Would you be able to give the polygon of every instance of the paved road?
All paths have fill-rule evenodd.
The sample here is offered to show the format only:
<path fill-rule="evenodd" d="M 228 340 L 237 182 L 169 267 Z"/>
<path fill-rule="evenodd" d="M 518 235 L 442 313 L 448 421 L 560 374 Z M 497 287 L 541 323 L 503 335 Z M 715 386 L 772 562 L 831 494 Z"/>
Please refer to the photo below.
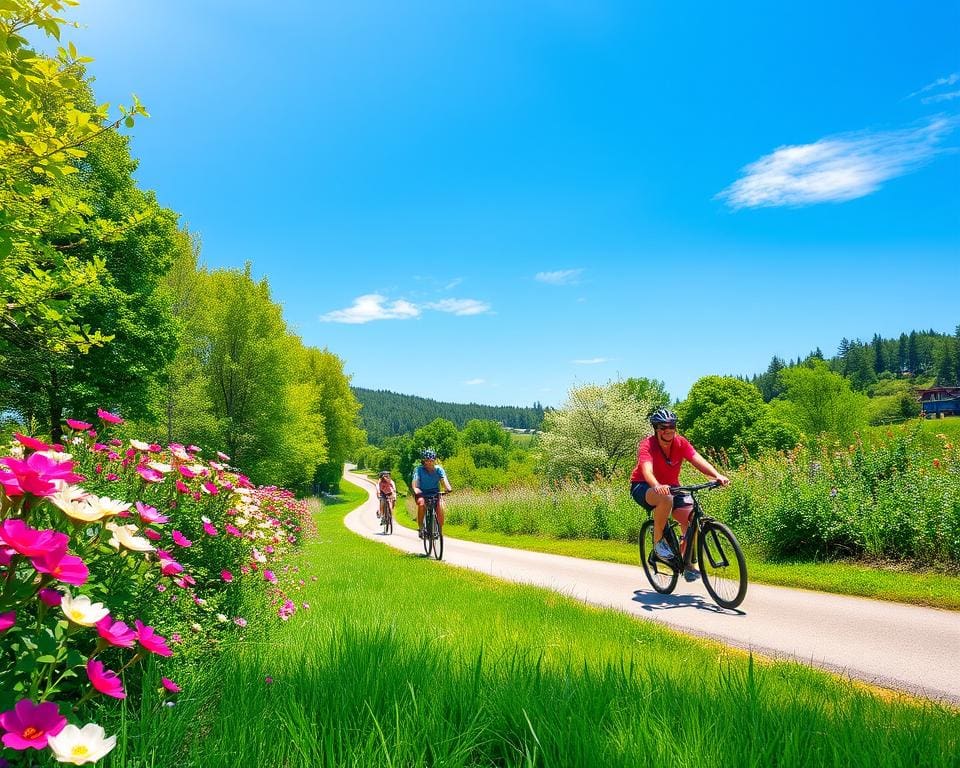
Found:
<path fill-rule="evenodd" d="M 745 602 L 735 612 L 717 608 L 700 583 L 689 585 L 681 580 L 674 595 L 660 595 L 651 589 L 641 568 L 493 546 L 445 538 L 444 563 L 476 570 L 506 580 L 546 587 L 591 604 L 613 608 L 641 618 L 658 621 L 680 631 L 712 638 L 727 644 L 778 658 L 794 659 L 876 685 L 960 705 L 960 612 L 956 612 L 751 583 Z M 382 536 L 376 516 L 376 499 L 372 496 L 363 506 L 346 516 L 345 523 L 352 531 L 408 552 L 424 552 L 415 532 L 398 526 L 392 536 Z M 362 475 L 346 472 L 348 480 L 372 490 L 373 484 Z"/>

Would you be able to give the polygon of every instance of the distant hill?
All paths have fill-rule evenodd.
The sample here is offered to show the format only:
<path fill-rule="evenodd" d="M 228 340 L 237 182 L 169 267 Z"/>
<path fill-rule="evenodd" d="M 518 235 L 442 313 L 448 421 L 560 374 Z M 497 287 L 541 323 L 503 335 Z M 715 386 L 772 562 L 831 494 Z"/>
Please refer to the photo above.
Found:
<path fill-rule="evenodd" d="M 529 408 L 443 402 L 421 397 L 396 393 L 385 390 L 375 390 L 353 387 L 353 391 L 361 405 L 360 420 L 371 444 L 380 444 L 384 438 L 396 435 L 408 434 L 438 418 L 448 419 L 461 428 L 471 419 L 492 420 L 502 423 L 506 427 L 521 429 L 539 429 L 543 419 L 543 408 L 538 402 Z"/>

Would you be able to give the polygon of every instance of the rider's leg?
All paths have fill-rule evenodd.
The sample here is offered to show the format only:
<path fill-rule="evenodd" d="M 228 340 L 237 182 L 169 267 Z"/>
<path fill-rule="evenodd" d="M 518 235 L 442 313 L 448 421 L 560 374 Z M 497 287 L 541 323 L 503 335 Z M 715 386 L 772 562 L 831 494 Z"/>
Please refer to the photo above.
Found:
<path fill-rule="evenodd" d="M 441 527 L 442 527 L 444 523 L 445 507 L 444 501 L 442 495 L 438 497 L 437 504 L 437 515 L 438 521 Z"/>
<path fill-rule="evenodd" d="M 416 495 L 417 513 L 418 529 L 422 533 L 425 513 L 425 502 L 422 495 Z"/>
<path fill-rule="evenodd" d="M 673 496 L 669 495 L 665 497 L 658 494 L 652 489 L 648 489 L 646 493 L 645 498 L 648 504 L 653 507 L 654 533 L 654 542 L 655 544 L 661 540 L 663 536 L 663 532 L 668 518 L 673 508 Z"/>

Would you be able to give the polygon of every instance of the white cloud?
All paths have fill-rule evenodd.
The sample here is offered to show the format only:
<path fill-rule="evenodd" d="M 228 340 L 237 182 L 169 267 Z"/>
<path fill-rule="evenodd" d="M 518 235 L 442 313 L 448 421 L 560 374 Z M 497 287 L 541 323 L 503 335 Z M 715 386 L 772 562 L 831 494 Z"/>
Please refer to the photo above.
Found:
<path fill-rule="evenodd" d="M 444 299 L 427 305 L 428 308 L 457 315 L 464 316 L 482 314 L 490 311 L 490 305 L 484 302 L 473 299 Z"/>
<path fill-rule="evenodd" d="M 463 382 L 466 385 L 472 386 L 484 384 L 486 380 L 482 378 L 473 378 L 475 379 L 470 379 Z"/>
<path fill-rule="evenodd" d="M 960 73 L 952 73 L 946 77 L 942 77 L 926 85 L 920 89 L 911 94 L 906 98 L 912 98 L 920 94 L 925 93 L 931 90 L 945 86 L 951 86 L 960 81 Z"/>
<path fill-rule="evenodd" d="M 960 97 L 960 90 L 948 92 L 926 97 L 921 99 L 922 103 L 927 104 L 953 100 L 954 99 Z"/>
<path fill-rule="evenodd" d="M 568 285 L 577 284 L 579 277 L 584 270 L 580 268 L 576 269 L 572 269 L 542 272 L 537 273 L 534 278 L 537 281 L 552 285 Z"/>
<path fill-rule="evenodd" d="M 445 286 L 443 290 L 451 290 L 459 285 L 463 282 L 463 279 L 458 277 L 452 280 Z"/>
<path fill-rule="evenodd" d="M 824 202 L 844 202 L 867 195 L 878 190 L 885 181 L 913 171 L 932 158 L 940 151 L 937 145 L 952 130 L 954 121 L 940 116 L 919 127 L 881 132 L 867 131 L 830 136 L 811 144 L 781 147 L 744 168 L 744 176 L 716 196 L 735 209 L 747 207 L 800 206 Z"/>
<path fill-rule="evenodd" d="M 594 365 L 609 362 L 611 358 L 599 357 L 587 359 L 577 359 L 570 361 L 573 363 L 579 365 Z"/>
<path fill-rule="evenodd" d="M 321 316 L 320 321 L 353 324 L 361 324 L 377 320 L 402 319 L 408 319 L 418 317 L 422 312 L 416 305 L 404 300 L 388 302 L 384 296 L 377 294 L 368 294 L 356 298 L 353 305 L 345 309 L 332 311 Z"/>

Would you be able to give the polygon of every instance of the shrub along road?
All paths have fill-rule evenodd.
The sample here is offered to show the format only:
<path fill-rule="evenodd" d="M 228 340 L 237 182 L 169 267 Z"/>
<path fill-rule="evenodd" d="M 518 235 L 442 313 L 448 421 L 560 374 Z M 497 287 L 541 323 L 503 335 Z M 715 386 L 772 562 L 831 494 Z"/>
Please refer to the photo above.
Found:
<path fill-rule="evenodd" d="M 651 589 L 639 565 L 635 567 L 445 539 L 444 562 L 489 574 L 506 580 L 546 587 L 583 601 L 660 622 L 687 633 L 704 636 L 772 657 L 795 659 L 879 686 L 897 689 L 936 700 L 960 704 L 960 666 L 954 660 L 960 644 L 960 613 L 860 598 L 763 585 L 751 584 L 745 601 L 736 612 L 717 608 L 701 584 L 688 585 L 681 580 L 674 595 L 660 595 Z M 365 537 L 377 539 L 409 553 L 424 552 L 415 532 L 397 525 L 392 536 L 382 536 L 376 516 L 376 498 L 372 497 L 344 519 L 348 528 Z M 366 489 L 374 486 L 364 475 L 347 472 L 346 479 Z"/>

